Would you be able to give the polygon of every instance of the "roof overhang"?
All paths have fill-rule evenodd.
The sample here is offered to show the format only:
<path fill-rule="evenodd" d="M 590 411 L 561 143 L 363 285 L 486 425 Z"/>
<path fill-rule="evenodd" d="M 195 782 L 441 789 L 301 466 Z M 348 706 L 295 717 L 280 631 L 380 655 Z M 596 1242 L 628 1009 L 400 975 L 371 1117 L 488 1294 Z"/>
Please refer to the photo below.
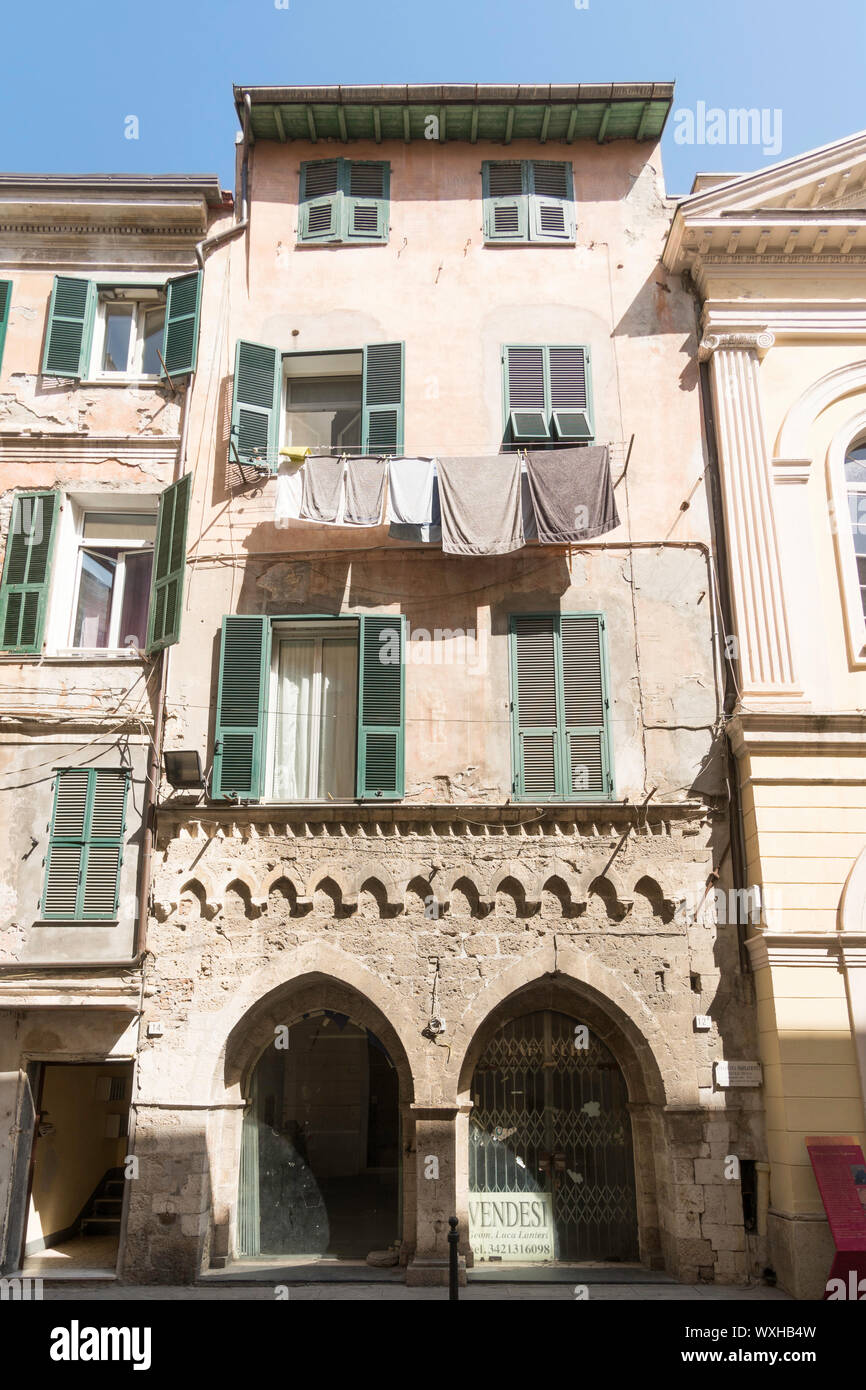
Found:
<path fill-rule="evenodd" d="M 217 175 L 63 175 L 28 173 L 0 173 L 0 226 L 24 231 L 55 230 L 167 229 L 199 235 L 205 231 L 214 212 L 232 209 L 232 195 L 222 190 Z"/>
<path fill-rule="evenodd" d="M 247 95 L 250 107 L 249 139 L 313 142 L 394 141 L 430 140 L 432 128 L 438 141 L 490 142 L 507 145 L 521 139 L 541 142 L 622 139 L 657 142 L 662 132 L 673 100 L 673 82 L 558 85 L 521 85 L 463 84 L 376 86 L 260 87 L 234 86 L 235 104 L 242 126 Z M 437 126 L 431 128 L 430 117 L 437 117 Z"/>

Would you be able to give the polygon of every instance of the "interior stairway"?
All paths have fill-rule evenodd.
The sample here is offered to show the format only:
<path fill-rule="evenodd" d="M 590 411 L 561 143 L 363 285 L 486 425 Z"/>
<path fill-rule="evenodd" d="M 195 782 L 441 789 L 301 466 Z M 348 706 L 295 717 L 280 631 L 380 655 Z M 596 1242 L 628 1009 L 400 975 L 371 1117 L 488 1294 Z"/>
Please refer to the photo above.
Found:
<path fill-rule="evenodd" d="M 106 1172 L 83 1212 L 80 1223 L 80 1235 L 85 1236 L 119 1236 L 124 1183 L 123 1168 L 111 1168 Z"/>

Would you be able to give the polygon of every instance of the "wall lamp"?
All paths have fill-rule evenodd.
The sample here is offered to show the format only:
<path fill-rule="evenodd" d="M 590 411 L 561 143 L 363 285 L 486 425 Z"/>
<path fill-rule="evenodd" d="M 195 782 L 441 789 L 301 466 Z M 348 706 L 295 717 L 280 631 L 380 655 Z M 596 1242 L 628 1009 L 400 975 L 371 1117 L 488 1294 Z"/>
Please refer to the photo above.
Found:
<path fill-rule="evenodd" d="M 177 750 L 163 752 L 165 777 L 174 789 L 197 789 L 205 786 L 200 756 L 197 750 Z"/>

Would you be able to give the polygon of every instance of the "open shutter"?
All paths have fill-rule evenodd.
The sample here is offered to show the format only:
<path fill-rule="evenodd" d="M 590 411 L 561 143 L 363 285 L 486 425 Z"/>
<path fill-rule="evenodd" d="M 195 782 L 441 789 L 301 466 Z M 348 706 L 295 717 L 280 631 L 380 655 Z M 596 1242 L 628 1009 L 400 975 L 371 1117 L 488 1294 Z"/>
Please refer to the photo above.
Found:
<path fill-rule="evenodd" d="M 8 652 L 37 653 L 41 648 L 47 603 L 51 562 L 60 496 L 55 492 L 18 493 L 15 498 L 7 544 L 0 598 L 0 649 Z"/>
<path fill-rule="evenodd" d="M 344 223 L 343 236 L 346 241 L 370 241 L 387 242 L 389 229 L 389 184 L 390 166 L 384 162 L 360 161 L 345 161 L 347 187 L 344 199 Z"/>
<path fill-rule="evenodd" d="M 397 342 L 373 345 L 364 348 L 363 369 L 363 407 L 362 452 L 370 455 L 399 454 L 403 447 L 403 399 L 404 343 Z"/>
<path fill-rule="evenodd" d="M 545 349 L 541 347 L 510 347 L 505 349 L 504 361 L 507 417 L 513 442 L 549 439 L 549 409 L 546 390 Z"/>
<path fill-rule="evenodd" d="M 575 226 L 572 164 L 561 161 L 530 161 L 528 173 L 530 185 L 529 210 L 532 240 L 555 242 L 562 241 L 569 242 L 575 239 Z"/>
<path fill-rule="evenodd" d="M 554 430 L 558 439 L 588 441 L 594 436 L 589 350 L 584 347 L 552 347 L 548 348 L 551 407 Z"/>
<path fill-rule="evenodd" d="M 2 367 L 2 361 L 11 302 L 12 292 L 12 282 L 7 280 L 0 280 L 0 367 Z"/>
<path fill-rule="evenodd" d="M 486 241 L 517 241 L 524 242 L 529 238 L 528 203 L 526 192 L 526 170 L 522 161 L 484 161 L 482 167 L 483 217 L 484 236 Z"/>
<path fill-rule="evenodd" d="M 125 829 L 125 810 L 129 773 L 123 769 L 73 769 L 58 772 L 42 903 L 42 917 L 47 920 L 107 920 L 116 918 Z"/>
<path fill-rule="evenodd" d="M 396 799 L 404 796 L 404 684 L 405 644 L 404 619 L 401 615 L 365 616 L 360 619 L 359 699 L 357 789 L 359 798 Z"/>
<path fill-rule="evenodd" d="M 179 641 L 186 559 L 186 538 L 191 489 L 191 474 L 185 474 L 178 482 L 165 489 L 160 498 L 158 512 L 148 620 L 148 630 L 146 651 L 150 654 Z"/>
<path fill-rule="evenodd" d="M 264 731 L 264 718 L 270 650 L 270 622 L 264 617 L 228 615 L 223 618 L 212 783 L 212 798 L 231 796 L 246 800 L 259 799 Z"/>
<path fill-rule="evenodd" d="M 165 365 L 160 375 L 181 376 L 192 373 L 196 368 L 202 274 L 197 271 L 192 273 L 169 279 L 167 283 L 167 301 L 162 355 Z"/>
<path fill-rule="evenodd" d="M 239 339 L 236 346 L 231 432 L 232 449 L 240 462 L 268 464 L 275 472 L 279 439 L 279 411 L 281 376 L 281 353 L 275 348 Z"/>
<path fill-rule="evenodd" d="M 560 617 L 565 738 L 564 763 L 566 774 L 565 794 L 568 800 L 583 796 L 608 797 L 614 792 L 609 752 L 609 704 L 604 656 L 604 619 L 595 613 Z"/>
<path fill-rule="evenodd" d="M 51 297 L 42 371 L 46 375 L 79 378 L 85 374 L 89 360 L 97 297 L 95 282 L 85 279 L 56 275 Z"/>
<path fill-rule="evenodd" d="M 301 242 L 327 242 L 340 240 L 342 234 L 341 223 L 341 199 L 340 185 L 343 161 L 335 159 L 301 163 L 298 236 Z"/>
<path fill-rule="evenodd" d="M 512 617 L 511 628 L 512 659 L 513 731 L 515 751 L 515 791 L 519 797 L 541 801 L 556 799 L 559 783 L 560 748 L 557 691 L 556 616 Z"/>

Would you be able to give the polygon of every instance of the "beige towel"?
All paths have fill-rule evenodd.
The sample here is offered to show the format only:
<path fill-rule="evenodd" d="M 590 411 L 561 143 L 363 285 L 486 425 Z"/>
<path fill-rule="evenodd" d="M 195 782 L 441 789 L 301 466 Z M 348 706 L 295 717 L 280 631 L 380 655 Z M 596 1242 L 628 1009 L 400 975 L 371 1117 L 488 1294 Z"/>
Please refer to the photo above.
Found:
<path fill-rule="evenodd" d="M 442 552 L 467 555 L 492 555 L 508 553 L 524 546 L 521 510 L 520 461 L 517 454 L 486 457 L 439 459 L 438 464 L 442 526 Z"/>

